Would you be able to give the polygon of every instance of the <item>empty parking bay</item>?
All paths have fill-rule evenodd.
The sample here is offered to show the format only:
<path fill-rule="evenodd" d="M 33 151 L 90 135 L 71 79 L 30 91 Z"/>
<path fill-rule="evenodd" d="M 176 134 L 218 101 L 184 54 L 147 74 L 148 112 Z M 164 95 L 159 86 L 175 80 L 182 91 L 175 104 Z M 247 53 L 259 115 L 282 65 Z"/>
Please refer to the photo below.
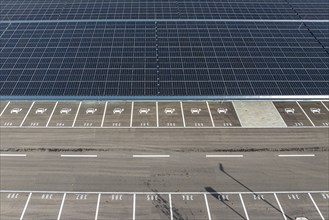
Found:
<path fill-rule="evenodd" d="M 95 217 L 97 202 L 98 196 L 95 194 L 66 194 L 62 211 L 60 218 L 61 220 L 68 219 L 94 219 Z"/>
<path fill-rule="evenodd" d="M 24 101 L 20 102 L 10 102 L 10 103 L 7 107 L 3 113 L 0 118 L 1 124 L 1 126 L 20 126 L 23 120 L 28 112 L 30 108 L 33 103 L 28 101 L 24 102 Z"/>
<path fill-rule="evenodd" d="M 241 201 L 239 195 L 217 194 L 213 194 L 211 195 L 207 195 L 208 202 L 211 215 L 212 219 L 221 220 L 236 220 L 241 219 L 245 220 L 246 218 Z"/>
<path fill-rule="evenodd" d="M 140 219 L 141 220 L 169 220 L 170 218 L 170 208 L 169 197 L 170 196 L 161 194 L 157 195 L 152 194 L 150 195 L 137 195 L 136 198 L 136 220 Z"/>
<path fill-rule="evenodd" d="M 212 116 L 214 123 L 216 127 L 240 127 L 241 125 L 237 115 L 233 106 L 232 102 L 208 102 Z"/>
<path fill-rule="evenodd" d="M 63 194 L 41 193 L 32 193 L 31 197 L 24 216 L 24 220 L 26 219 L 30 220 L 41 219 L 45 220 L 48 219 L 57 219 L 61 204 L 62 198 L 63 198 Z"/>
<path fill-rule="evenodd" d="M 212 127 L 212 124 L 208 108 L 206 102 L 183 102 L 183 115 L 185 119 L 186 127 Z"/>
<path fill-rule="evenodd" d="M 325 192 L 327 193 L 311 193 L 311 195 L 313 199 L 318 207 L 322 215 L 325 219 L 329 219 L 329 192 Z"/>
<path fill-rule="evenodd" d="M 172 195 L 172 205 L 173 219 L 177 220 L 184 219 L 203 220 L 209 219 L 206 206 L 204 195 L 195 195 L 183 194 L 181 195 Z"/>
<path fill-rule="evenodd" d="M 103 124 L 103 127 L 128 127 L 130 126 L 131 112 L 132 103 L 130 102 L 108 102 L 107 105 L 106 111 Z"/>
<path fill-rule="evenodd" d="M 55 109 L 48 125 L 48 127 L 71 127 L 76 116 L 79 104 L 79 102 L 58 102 L 58 103 Z"/>
<path fill-rule="evenodd" d="M 46 126 L 47 123 L 55 106 L 55 102 L 35 102 L 33 106 L 29 112 L 23 124 L 23 126 Z"/>
<path fill-rule="evenodd" d="M 156 127 L 157 125 L 157 118 L 156 103 L 154 102 L 134 102 L 133 109 L 132 126 L 135 127 Z"/>
<path fill-rule="evenodd" d="M 129 219 L 133 219 L 133 195 L 110 194 L 102 194 L 100 200 L 99 208 L 98 213 L 98 220 L 106 220 L 110 219 L 112 220 Z"/>
<path fill-rule="evenodd" d="M 282 207 L 283 211 L 289 220 L 290 219 L 294 219 L 297 217 L 307 217 L 308 219 L 317 220 L 321 220 L 321 218 L 310 198 L 308 194 L 306 193 L 300 193 L 298 194 L 277 194 L 278 199 Z"/>
<path fill-rule="evenodd" d="M 15 219 L 15 220 L 20 219 L 21 216 L 26 203 L 29 195 L 29 193 L 1 193 L 0 208 L 0 219 L 8 220 Z"/>
<path fill-rule="evenodd" d="M 74 127 L 100 127 L 102 122 L 103 114 L 104 114 L 105 102 L 96 101 L 92 102 L 87 102 L 87 101 L 81 103 L 74 125 Z"/>
<path fill-rule="evenodd" d="M 309 120 L 302 110 L 298 105 L 296 102 L 273 102 L 278 111 L 285 122 L 287 126 L 312 126 L 311 122 Z"/>
<path fill-rule="evenodd" d="M 159 102 L 158 104 L 159 124 L 160 127 L 182 127 L 184 126 L 183 122 L 183 118 L 181 108 L 180 102 Z"/>
<path fill-rule="evenodd" d="M 258 195 L 250 194 L 243 194 L 242 196 L 244 201 L 247 212 L 250 219 L 268 220 L 272 220 L 283 219 L 283 215 L 277 202 L 274 196 L 274 194 L 256 194 Z"/>
<path fill-rule="evenodd" d="M 301 107 L 302 107 L 304 111 L 308 116 L 315 126 L 329 126 L 329 112 L 321 102 L 320 101 L 314 102 L 298 102 Z"/>

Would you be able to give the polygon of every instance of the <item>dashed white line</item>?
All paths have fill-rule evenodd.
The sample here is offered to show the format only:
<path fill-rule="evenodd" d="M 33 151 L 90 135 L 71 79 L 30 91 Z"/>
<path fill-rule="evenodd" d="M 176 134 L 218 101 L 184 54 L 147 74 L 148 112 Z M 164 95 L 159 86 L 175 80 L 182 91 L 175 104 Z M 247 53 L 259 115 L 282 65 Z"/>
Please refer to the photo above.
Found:
<path fill-rule="evenodd" d="M 311 123 L 313 127 L 315 127 L 314 123 L 312 121 L 306 113 L 302 107 L 299 103 L 300 102 L 296 102 L 297 104 L 300 108 L 304 114 L 310 122 Z"/>
<path fill-rule="evenodd" d="M 3 157 L 26 157 L 26 154 L 2 154 L 1 152 L 0 156 Z"/>
<path fill-rule="evenodd" d="M 55 106 L 54 106 L 50 116 L 46 124 L 46 126 L 47 128 L 53 115 L 58 104 L 58 100 L 55 104 Z"/>
<path fill-rule="evenodd" d="M 277 196 L 275 192 L 274 195 L 274 196 L 279 206 L 281 212 L 283 216 L 284 220 L 287 220 L 286 216 L 279 201 Z"/>
<path fill-rule="evenodd" d="M 183 106 L 182 102 L 180 102 L 181 110 L 183 123 L 183 127 L 186 127 L 185 119 Z"/>
<path fill-rule="evenodd" d="M 133 158 L 168 158 L 171 156 L 169 155 L 133 155 Z"/>
<path fill-rule="evenodd" d="M 172 201 L 171 194 L 169 194 L 169 199 L 170 213 L 170 220 L 173 220 L 173 214 L 172 205 Z"/>
<path fill-rule="evenodd" d="M 210 117 L 212 125 L 212 127 L 216 127 L 215 126 L 211 112 L 208 101 L 206 101 L 206 103 Z"/>
<path fill-rule="evenodd" d="M 32 193 L 29 193 L 29 195 L 25 205 L 22 213 L 20 219 L 21 220 L 23 219 L 25 213 L 30 200 Z"/>
<path fill-rule="evenodd" d="M 156 102 L 156 126 L 159 127 L 159 119 L 158 106 L 158 102 Z"/>
<path fill-rule="evenodd" d="M 206 158 L 241 158 L 245 155 L 206 155 Z"/>
<path fill-rule="evenodd" d="M 23 127 L 22 126 L 24 123 L 27 117 L 33 106 L 35 102 L 36 101 L 33 101 L 29 109 L 24 118 L 19 127 Z"/>
<path fill-rule="evenodd" d="M 99 219 L 98 218 L 99 209 L 100 201 L 101 194 L 99 192 L 98 196 L 96 210 L 95 216 L 95 220 Z"/>
<path fill-rule="evenodd" d="M 80 101 L 76 114 L 74 120 L 72 124 L 72 127 L 74 127 L 76 122 L 77 117 L 79 113 L 81 105 L 82 102 Z"/>
<path fill-rule="evenodd" d="M 136 206 L 136 194 L 134 194 L 133 197 L 133 220 L 135 220 L 135 216 Z"/>
<path fill-rule="evenodd" d="M 59 155 L 62 157 L 66 157 L 79 158 L 77 157 L 86 158 L 97 158 L 97 155 Z"/>
<path fill-rule="evenodd" d="M 64 193 L 60 208 L 58 215 L 57 220 L 60 220 L 62 211 L 63 209 L 64 204 L 66 196 L 66 193 Z"/>
<path fill-rule="evenodd" d="M 278 157 L 313 157 L 316 155 L 314 154 L 300 154 L 296 155 L 298 154 L 292 155 L 288 155 L 290 154 L 286 155 L 278 155 Z"/>
<path fill-rule="evenodd" d="M 326 220 L 325 219 L 322 214 L 314 200 L 310 193 L 308 193 L 309 196 L 317 210 L 322 219 L 322 220 Z"/>
<path fill-rule="evenodd" d="M 101 123 L 101 127 L 103 127 L 104 122 L 107 109 L 108 102 L 106 102 L 105 105 L 102 119 Z"/>
<path fill-rule="evenodd" d="M 132 127 L 133 123 L 133 112 L 134 106 L 134 102 L 132 102 L 131 107 L 131 112 L 130 123 L 130 127 Z"/>
<path fill-rule="evenodd" d="M 241 193 L 239 193 L 239 196 L 244 210 L 245 214 L 247 220 L 249 220 L 249 217 L 245 206 L 244 201 L 242 197 Z"/>
<path fill-rule="evenodd" d="M 1 113 L 0 114 L 1 117 L 2 115 L 3 114 L 10 103 L 10 100 L 5 106 Z"/>
<path fill-rule="evenodd" d="M 205 195 L 204 193 L 204 197 L 206 205 L 208 215 L 208 219 L 211 220 L 211 216 L 208 202 L 207 197 L 206 193 Z"/>
<path fill-rule="evenodd" d="M 329 110 L 329 108 L 325 105 L 323 101 L 320 102 L 324 105 L 323 106 L 327 109 L 328 112 Z"/>

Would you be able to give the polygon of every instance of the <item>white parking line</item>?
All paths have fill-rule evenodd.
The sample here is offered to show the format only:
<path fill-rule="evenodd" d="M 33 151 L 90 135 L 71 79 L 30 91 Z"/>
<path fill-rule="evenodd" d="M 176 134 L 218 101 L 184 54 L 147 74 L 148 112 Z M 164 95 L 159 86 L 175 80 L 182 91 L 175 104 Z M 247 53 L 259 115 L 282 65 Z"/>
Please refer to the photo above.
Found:
<path fill-rule="evenodd" d="M 66 196 L 66 193 L 64 193 L 60 208 L 58 215 L 57 220 L 60 220 L 62 211 L 63 209 L 64 204 Z"/>
<path fill-rule="evenodd" d="M 299 103 L 300 102 L 296 102 L 297 104 L 305 115 L 312 125 L 314 127 L 316 126 L 314 124 L 306 113 Z"/>
<path fill-rule="evenodd" d="M 171 194 L 169 194 L 169 199 L 170 213 L 170 220 L 173 220 L 173 214 L 172 205 L 172 201 Z"/>
<path fill-rule="evenodd" d="M 130 127 L 132 127 L 133 121 L 133 114 L 134 102 L 132 102 L 131 108 L 131 112 L 130 123 Z"/>
<path fill-rule="evenodd" d="M 279 206 L 281 212 L 283 216 L 284 220 L 287 220 L 286 216 L 279 201 L 277 196 L 275 192 L 274 195 L 274 196 Z"/>
<path fill-rule="evenodd" d="M 298 154 L 294 155 L 278 155 L 278 157 L 313 157 L 316 155 L 314 154 L 301 154 L 297 155 Z"/>
<path fill-rule="evenodd" d="M 183 106 L 182 102 L 180 102 L 181 110 L 183 123 L 183 127 L 186 127 L 185 118 L 184 113 Z"/>
<path fill-rule="evenodd" d="M 99 192 L 98 196 L 96 210 L 95 216 L 95 220 L 99 219 L 98 218 L 99 207 L 101 194 Z"/>
<path fill-rule="evenodd" d="M 314 200 L 310 193 L 308 193 L 308 194 L 312 201 L 318 212 L 322 219 L 322 220 L 326 220 L 325 219 L 322 214 Z"/>
<path fill-rule="evenodd" d="M 68 157 L 79 158 L 77 157 L 86 158 L 95 158 L 98 156 L 96 155 L 61 155 L 61 157 Z"/>
<path fill-rule="evenodd" d="M 105 105 L 102 119 L 101 123 L 101 127 L 103 127 L 104 122 L 107 109 L 108 102 L 106 102 Z"/>
<path fill-rule="evenodd" d="M 272 101 L 271 102 L 273 106 L 273 107 L 277 113 L 277 114 L 279 117 L 279 119 L 280 117 L 283 123 L 284 123 L 285 127 L 288 127 L 287 122 L 286 124 L 285 119 L 284 121 L 280 113 Z"/>
<path fill-rule="evenodd" d="M 171 156 L 169 155 L 133 155 L 133 158 L 168 158 Z"/>
<path fill-rule="evenodd" d="M 245 206 L 244 201 L 242 197 L 241 193 L 239 193 L 239 196 L 244 210 L 246 217 L 247 220 L 249 220 L 249 217 Z"/>
<path fill-rule="evenodd" d="M 208 101 L 206 101 L 206 103 L 210 117 L 212 125 L 212 127 L 216 127 L 215 126 L 211 112 Z"/>
<path fill-rule="evenodd" d="M 244 156 L 242 155 L 206 155 L 206 158 L 241 158 Z"/>
<path fill-rule="evenodd" d="M 23 219 L 25 213 L 30 200 L 32 193 L 29 193 L 29 195 L 25 205 L 22 213 L 20 219 L 21 220 Z"/>
<path fill-rule="evenodd" d="M 136 206 L 136 194 L 134 194 L 133 197 L 133 220 L 135 220 L 135 214 L 136 208 L 135 210 Z"/>
<path fill-rule="evenodd" d="M 0 157 L 26 157 L 26 154 L 2 154 L 1 152 Z"/>
<path fill-rule="evenodd" d="M 26 119 L 33 106 L 35 102 L 36 101 L 33 101 L 29 109 L 24 118 L 19 127 L 23 127 L 22 126 Z"/>
<path fill-rule="evenodd" d="M 327 109 L 328 112 L 329 110 L 329 108 L 325 105 L 323 101 L 320 102 L 324 105 L 323 106 Z"/>
<path fill-rule="evenodd" d="M 80 110 L 81 104 L 83 102 L 80 101 L 76 114 L 74 120 L 72 124 L 72 127 L 74 127 L 76 122 L 77 117 Z"/>
<path fill-rule="evenodd" d="M 58 100 L 55 104 L 55 105 L 48 120 L 46 124 L 46 126 L 47 128 L 53 115 L 58 104 Z"/>
<path fill-rule="evenodd" d="M 10 103 L 10 100 L 5 106 L 1 113 L 0 114 L 1 117 L 2 115 L 3 114 Z"/>
<path fill-rule="evenodd" d="M 231 102 L 236 114 L 242 128 L 243 127 L 244 127 L 241 120 L 239 116 L 239 112 L 238 112 L 236 107 L 235 106 L 234 101 Z"/>
<path fill-rule="evenodd" d="M 211 220 L 211 216 L 209 207 L 207 197 L 205 193 L 204 195 L 205 201 L 208 215 L 208 219 Z"/>
<path fill-rule="evenodd" d="M 159 127 L 159 119 L 158 106 L 158 102 L 156 102 L 156 126 Z"/>

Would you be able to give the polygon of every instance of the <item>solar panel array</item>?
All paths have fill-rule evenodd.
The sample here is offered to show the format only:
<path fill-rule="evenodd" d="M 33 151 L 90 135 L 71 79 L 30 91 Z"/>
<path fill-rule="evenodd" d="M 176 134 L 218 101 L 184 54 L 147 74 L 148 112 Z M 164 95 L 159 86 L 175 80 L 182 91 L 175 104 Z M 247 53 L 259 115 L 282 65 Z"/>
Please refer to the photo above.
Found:
<path fill-rule="evenodd" d="M 123 0 L 74 0 L 70 1 L 58 0 L 1 0 L 0 5 L 1 20 L 0 29 L 1 50 L 0 75 L 0 95 L 5 96 L 218 96 L 281 95 L 329 95 L 329 2 L 325 0 L 278 0 L 274 1 L 262 0 L 206 0 L 202 1 L 190 0 L 145 0 L 141 1 Z"/>

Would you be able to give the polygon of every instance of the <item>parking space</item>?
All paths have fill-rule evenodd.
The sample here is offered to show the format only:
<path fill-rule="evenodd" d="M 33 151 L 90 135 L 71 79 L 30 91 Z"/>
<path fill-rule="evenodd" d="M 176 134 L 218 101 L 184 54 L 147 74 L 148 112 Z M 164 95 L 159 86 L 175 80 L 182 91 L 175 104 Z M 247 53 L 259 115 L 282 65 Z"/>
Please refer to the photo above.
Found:
<path fill-rule="evenodd" d="M 207 195 L 208 202 L 211 215 L 212 219 L 221 220 L 237 220 L 241 219 L 243 220 L 247 219 L 245 215 L 241 201 L 239 195 L 219 194 L 214 194 L 210 195 Z"/>
<path fill-rule="evenodd" d="M 180 102 L 159 102 L 158 104 L 159 124 L 160 127 L 184 127 L 184 125 L 182 113 L 181 106 Z"/>
<path fill-rule="evenodd" d="M 172 205 L 173 219 L 177 220 L 184 219 L 204 220 L 209 219 L 204 195 L 199 195 L 184 194 L 180 195 L 172 195 Z"/>
<path fill-rule="evenodd" d="M 325 219 L 329 219 L 329 192 L 325 192 L 327 193 L 311 193 L 311 195 L 316 204 L 320 211 L 322 215 Z"/>
<path fill-rule="evenodd" d="M 160 194 L 158 195 L 151 194 L 149 195 L 136 195 L 136 214 L 135 219 L 138 220 L 170 220 L 170 211 L 169 196 Z"/>
<path fill-rule="evenodd" d="M 214 123 L 216 127 L 241 127 L 241 125 L 235 110 L 233 106 L 232 102 L 208 102 Z"/>
<path fill-rule="evenodd" d="M 8 101 L 0 101 L 0 116 L 1 116 L 6 107 L 10 104 L 9 103 Z"/>
<path fill-rule="evenodd" d="M 272 220 L 283 219 L 283 215 L 277 202 L 274 196 L 274 194 L 243 194 L 242 196 L 245 204 L 246 210 L 247 208 L 249 218 L 251 219 L 268 220 Z"/>
<path fill-rule="evenodd" d="M 1 126 L 20 126 L 31 107 L 34 103 L 28 101 L 24 101 L 20 102 L 19 101 L 15 102 L 10 102 L 10 103 L 7 107 L 3 113 L 0 118 L 1 124 Z"/>
<path fill-rule="evenodd" d="M 299 104 L 312 122 L 316 126 L 329 126 L 329 112 L 325 107 L 320 101 L 316 101 L 318 102 L 298 102 Z"/>
<path fill-rule="evenodd" d="M 97 204 L 98 196 L 97 194 L 73 194 L 69 193 L 71 194 L 66 194 L 66 195 L 60 218 L 62 220 L 69 219 L 67 220 L 74 219 L 95 219 L 96 209 Z"/>
<path fill-rule="evenodd" d="M 127 219 L 133 219 L 133 195 L 110 194 L 102 194 L 100 200 L 99 208 L 98 213 L 98 220 L 106 220 L 110 219 L 114 220 Z"/>
<path fill-rule="evenodd" d="M 131 112 L 132 103 L 130 102 L 108 102 L 103 123 L 103 127 L 128 127 L 130 126 Z"/>
<path fill-rule="evenodd" d="M 310 121 L 296 102 L 273 102 L 274 105 L 280 114 L 282 118 L 285 122 L 287 126 L 313 126 L 311 122 Z"/>
<path fill-rule="evenodd" d="M 73 123 L 74 127 L 101 127 L 104 112 L 105 108 L 105 102 L 97 101 L 85 101 L 81 103 L 81 104 L 76 117 L 76 121 L 74 122 Z"/>
<path fill-rule="evenodd" d="M 134 102 L 133 107 L 132 126 L 133 127 L 157 127 L 157 114 L 156 103 L 154 102 Z"/>
<path fill-rule="evenodd" d="M 209 112 L 206 102 L 184 102 L 182 103 L 183 107 L 183 113 L 185 120 L 186 127 L 213 127 Z"/>
<path fill-rule="evenodd" d="M 56 104 L 56 102 L 35 102 L 33 106 L 27 115 L 22 126 L 36 126 L 34 127 L 42 126 L 46 126 L 49 119 Z"/>
<path fill-rule="evenodd" d="M 305 217 L 308 219 L 317 220 L 321 220 L 321 217 L 317 211 L 308 194 L 306 193 L 291 193 L 286 194 L 277 194 L 278 200 L 279 200 L 282 207 L 283 211 L 287 217 L 287 219 L 294 219 L 297 217 Z"/>
<path fill-rule="evenodd" d="M 4 219 L 8 220 L 15 219 L 15 220 L 20 219 L 21 216 L 25 206 L 27 200 L 29 195 L 29 193 L 18 193 L 12 192 L 14 193 L 1 193 L 0 208 L 1 212 L 0 213 L 0 219 Z"/>
<path fill-rule="evenodd" d="M 58 102 L 58 103 L 52 115 L 49 122 L 48 127 L 71 127 L 76 116 L 79 105 L 80 102 Z"/>
<path fill-rule="evenodd" d="M 41 219 L 45 220 L 52 219 L 57 219 L 61 204 L 62 198 L 63 198 L 63 194 L 43 193 L 33 193 L 28 204 L 26 211 L 24 215 L 24 220 L 30 220 Z"/>

